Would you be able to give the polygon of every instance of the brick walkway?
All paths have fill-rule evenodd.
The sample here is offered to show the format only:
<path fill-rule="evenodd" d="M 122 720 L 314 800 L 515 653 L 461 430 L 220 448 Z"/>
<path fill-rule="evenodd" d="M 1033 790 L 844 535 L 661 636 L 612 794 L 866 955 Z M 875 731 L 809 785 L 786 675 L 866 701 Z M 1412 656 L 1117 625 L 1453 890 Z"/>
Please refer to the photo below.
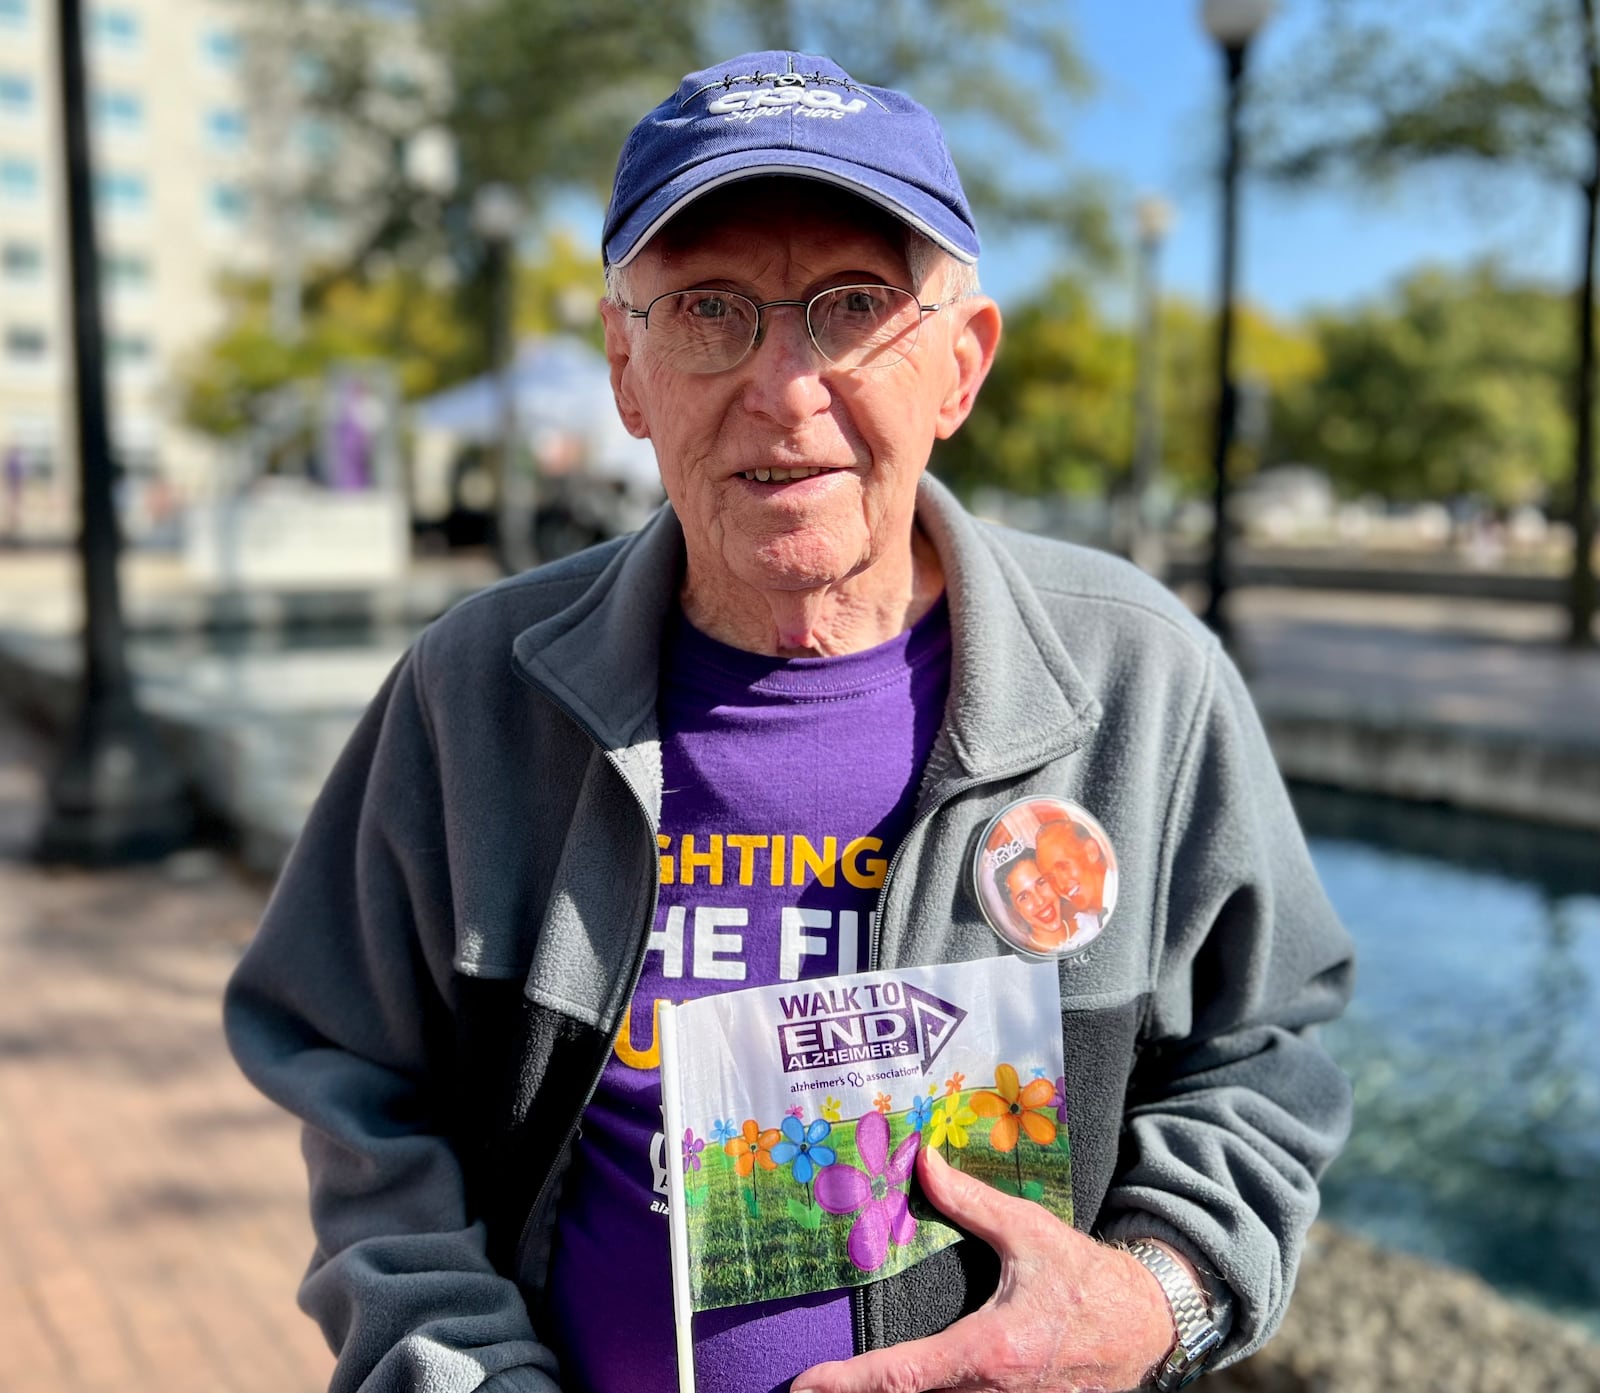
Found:
<path fill-rule="evenodd" d="M 317 1393 L 326 1388 L 331 1360 L 314 1325 L 296 1310 L 292 1296 L 311 1249 L 296 1125 L 247 1086 L 225 1051 L 219 1023 L 219 992 L 259 913 L 265 890 L 203 853 L 189 853 L 161 867 L 98 874 L 41 871 L 22 859 L 42 798 L 32 750 L 15 728 L 0 721 L 0 1350 L 0 1387 L 10 1393 Z"/>

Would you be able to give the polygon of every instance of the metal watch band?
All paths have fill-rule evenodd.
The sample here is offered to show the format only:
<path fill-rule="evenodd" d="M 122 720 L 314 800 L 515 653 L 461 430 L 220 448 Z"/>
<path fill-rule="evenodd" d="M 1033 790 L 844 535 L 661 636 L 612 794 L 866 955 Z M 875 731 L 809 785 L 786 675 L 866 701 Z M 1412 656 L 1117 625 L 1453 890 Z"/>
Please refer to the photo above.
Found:
<path fill-rule="evenodd" d="M 1211 1352 L 1221 1343 L 1221 1334 L 1212 1321 L 1207 1295 L 1172 1256 L 1152 1242 L 1139 1238 L 1127 1244 L 1127 1251 L 1156 1277 L 1169 1304 L 1177 1334 L 1177 1342 L 1153 1375 L 1152 1384 L 1161 1393 L 1170 1393 L 1185 1386 L 1201 1373 Z"/>

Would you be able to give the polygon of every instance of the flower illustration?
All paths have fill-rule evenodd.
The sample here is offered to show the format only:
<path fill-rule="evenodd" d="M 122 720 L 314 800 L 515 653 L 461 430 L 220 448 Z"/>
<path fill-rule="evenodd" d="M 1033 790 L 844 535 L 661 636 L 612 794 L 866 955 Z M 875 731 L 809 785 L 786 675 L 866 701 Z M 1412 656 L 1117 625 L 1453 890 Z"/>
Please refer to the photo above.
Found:
<path fill-rule="evenodd" d="M 1051 1144 L 1056 1138 L 1056 1124 L 1043 1114 L 1055 1099 L 1055 1084 L 1046 1078 L 1034 1079 L 1025 1086 L 1021 1085 L 1015 1067 L 1003 1062 L 996 1068 L 996 1087 L 994 1091 L 980 1090 L 972 1095 L 972 1109 L 981 1117 L 997 1118 L 988 1137 L 995 1151 L 1010 1152 L 1016 1148 L 1020 1133 L 1025 1131 L 1031 1140 L 1042 1146 Z"/>
<path fill-rule="evenodd" d="M 815 1120 L 805 1128 L 797 1117 L 785 1116 L 782 1125 L 783 1139 L 772 1148 L 772 1159 L 779 1164 L 791 1166 L 794 1180 L 803 1185 L 808 1184 L 818 1172 L 837 1161 L 834 1148 L 819 1144 L 831 1133 L 831 1124 L 823 1119 Z"/>
<path fill-rule="evenodd" d="M 910 1213 L 904 1188 L 914 1165 L 920 1139 L 915 1132 L 904 1138 L 891 1157 L 888 1153 L 889 1126 L 882 1113 L 872 1112 L 865 1115 L 856 1127 L 856 1143 L 864 1170 L 844 1164 L 832 1165 L 818 1176 L 815 1191 L 817 1203 L 828 1212 L 839 1215 L 856 1214 L 846 1245 L 851 1262 L 863 1272 L 877 1271 L 886 1259 L 890 1242 L 900 1247 L 910 1242 L 916 1231 L 916 1219 Z"/>
<path fill-rule="evenodd" d="M 1044 1067 L 1034 1066 L 1030 1072 L 1030 1077 L 1033 1079 L 1045 1078 L 1047 1072 Z"/>
<path fill-rule="evenodd" d="M 731 1119 L 716 1118 L 710 1131 L 712 1140 L 720 1144 L 725 1144 L 739 1135 L 738 1130 Z"/>
<path fill-rule="evenodd" d="M 837 1122 L 841 1120 L 841 1102 L 837 1099 L 828 1095 L 825 1099 L 821 1109 L 822 1116 L 830 1122 Z"/>
<path fill-rule="evenodd" d="M 880 1092 L 874 1097 L 873 1108 L 881 1115 L 887 1115 L 892 1107 L 892 1100 L 890 1095 L 884 1092 Z"/>
<path fill-rule="evenodd" d="M 1058 1125 L 1065 1127 L 1068 1121 L 1068 1107 L 1064 1074 L 1056 1078 L 1054 1087 L 1055 1093 L 1052 1102 L 1056 1108 L 1056 1114 Z"/>
<path fill-rule="evenodd" d="M 958 1096 L 965 1084 L 965 1075 L 956 1071 L 951 1077 L 945 1081 L 946 1096 Z"/>
<path fill-rule="evenodd" d="M 930 1145 L 945 1147 L 947 1155 L 950 1147 L 964 1148 L 968 1141 L 967 1128 L 977 1121 L 977 1114 L 969 1107 L 963 1104 L 959 1092 L 946 1097 L 940 1107 L 934 1109 L 928 1136 Z"/>
<path fill-rule="evenodd" d="M 908 1123 L 913 1131 L 920 1131 L 927 1126 L 931 1118 L 935 1104 L 931 1095 L 926 1097 L 918 1096 L 909 1110 L 907 1115 Z"/>
<path fill-rule="evenodd" d="M 704 1150 L 706 1143 L 704 1139 L 696 1137 L 692 1129 L 686 1129 L 683 1138 L 683 1163 L 685 1171 L 693 1170 L 698 1171 L 701 1166 L 701 1154 Z"/>
<path fill-rule="evenodd" d="M 768 1171 L 777 1170 L 777 1164 L 772 1155 L 773 1149 L 780 1141 L 782 1135 L 778 1129 L 761 1130 L 755 1120 L 747 1119 L 743 1124 L 741 1133 L 724 1144 L 724 1151 L 734 1162 L 736 1174 L 741 1177 L 749 1177 L 757 1165 Z"/>
<path fill-rule="evenodd" d="M 798 1120 L 803 1120 L 803 1108 L 797 1104 L 787 1109 L 787 1116 Z"/>

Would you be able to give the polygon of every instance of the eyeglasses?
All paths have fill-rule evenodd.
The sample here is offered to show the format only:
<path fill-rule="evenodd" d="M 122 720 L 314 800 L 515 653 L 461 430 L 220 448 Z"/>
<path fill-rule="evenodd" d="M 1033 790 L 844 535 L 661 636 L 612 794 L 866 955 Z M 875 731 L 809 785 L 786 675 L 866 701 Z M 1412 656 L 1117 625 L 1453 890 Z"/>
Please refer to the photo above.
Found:
<path fill-rule="evenodd" d="M 914 348 L 923 315 L 942 309 L 961 297 L 925 305 L 912 293 L 886 284 L 857 284 L 830 288 L 806 300 L 783 299 L 759 303 L 736 292 L 703 288 L 675 291 L 656 297 L 643 310 L 627 306 L 631 318 L 644 319 L 656 351 L 672 369 L 695 375 L 725 372 L 743 362 L 761 338 L 763 311 L 781 306 L 803 307 L 808 334 L 822 358 L 846 371 L 891 366 L 903 360 Z"/>

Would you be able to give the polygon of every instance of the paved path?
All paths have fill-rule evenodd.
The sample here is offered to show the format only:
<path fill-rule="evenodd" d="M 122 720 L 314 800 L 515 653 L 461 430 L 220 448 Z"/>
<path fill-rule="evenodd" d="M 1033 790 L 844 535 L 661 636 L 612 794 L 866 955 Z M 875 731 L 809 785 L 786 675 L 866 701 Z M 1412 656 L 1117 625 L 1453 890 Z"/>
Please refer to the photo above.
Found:
<path fill-rule="evenodd" d="M 31 751 L 8 719 L 0 719 L 0 1318 L 0 1389 L 16 1393 L 320 1393 L 332 1366 L 316 1327 L 295 1309 L 292 1296 L 311 1249 L 296 1125 L 246 1085 L 224 1050 L 217 1010 L 221 987 L 260 911 L 265 891 L 205 853 L 190 853 L 161 867 L 93 874 L 40 871 L 20 859 L 41 799 Z"/>
<path fill-rule="evenodd" d="M 1537 736 L 1549 742 L 1600 748 L 1600 652 L 1573 652 L 1560 641 L 1566 629 L 1561 611 L 1553 606 L 1262 588 L 1238 593 L 1235 603 L 1241 630 L 1241 659 L 1258 703 L 1265 708 L 1352 712 L 1374 721 L 1405 719 L 1466 731 Z"/>

